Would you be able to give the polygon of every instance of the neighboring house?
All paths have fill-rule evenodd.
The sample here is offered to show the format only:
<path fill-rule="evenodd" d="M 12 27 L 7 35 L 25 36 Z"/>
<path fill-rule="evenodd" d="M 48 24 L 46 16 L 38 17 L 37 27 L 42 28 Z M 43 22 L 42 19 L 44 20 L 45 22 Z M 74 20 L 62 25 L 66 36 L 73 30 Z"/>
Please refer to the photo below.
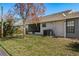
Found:
<path fill-rule="evenodd" d="M 51 15 L 45 16 L 41 18 L 40 17 L 38 21 L 34 23 L 34 21 L 28 20 L 26 20 L 26 25 L 27 27 L 26 28 L 28 29 L 29 33 L 33 34 L 31 33 L 35 34 L 44 35 L 52 35 L 64 37 L 75 37 L 79 38 L 79 32 L 78 34 L 79 30 L 79 12 L 72 12 L 72 10 L 68 10 L 66 11 L 65 11 L 57 13 Z M 36 24 L 36 25 L 33 24 L 37 23 Z"/>

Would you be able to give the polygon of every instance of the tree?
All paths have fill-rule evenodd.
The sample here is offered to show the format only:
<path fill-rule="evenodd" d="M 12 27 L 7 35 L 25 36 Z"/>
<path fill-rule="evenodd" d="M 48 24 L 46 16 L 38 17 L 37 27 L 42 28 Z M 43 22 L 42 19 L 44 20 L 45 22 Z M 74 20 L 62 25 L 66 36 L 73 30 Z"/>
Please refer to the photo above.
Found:
<path fill-rule="evenodd" d="M 5 22 L 4 22 L 3 26 L 4 26 L 3 30 L 4 32 L 3 36 L 6 37 L 7 36 L 11 36 L 12 38 L 13 30 L 13 22 L 14 18 L 13 15 L 12 15 L 8 13 L 7 12 L 7 16 L 6 14 L 5 17 L 7 21 Z"/>
<path fill-rule="evenodd" d="M 3 39 L 3 6 L 1 6 L 1 36 Z"/>
<path fill-rule="evenodd" d="M 15 8 L 14 9 L 19 16 L 20 14 L 22 21 L 23 19 L 23 32 L 24 30 L 23 35 L 24 37 L 26 34 L 25 30 L 26 28 L 25 27 L 26 23 L 25 25 L 26 19 L 31 19 L 35 24 L 39 19 L 39 17 L 43 15 L 45 11 L 45 7 L 43 3 L 17 3 L 16 5 L 15 3 Z"/>

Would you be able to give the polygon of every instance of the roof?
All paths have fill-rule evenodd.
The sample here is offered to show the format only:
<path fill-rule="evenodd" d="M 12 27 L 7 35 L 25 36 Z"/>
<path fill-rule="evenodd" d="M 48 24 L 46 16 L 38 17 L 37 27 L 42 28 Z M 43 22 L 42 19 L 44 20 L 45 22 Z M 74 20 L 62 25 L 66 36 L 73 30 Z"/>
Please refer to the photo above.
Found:
<path fill-rule="evenodd" d="M 67 10 L 65 11 L 64 11 L 57 13 L 46 16 L 42 17 L 40 17 L 38 21 L 35 22 L 34 20 L 32 21 L 33 20 L 28 20 L 27 18 L 26 23 L 27 24 L 40 23 L 48 22 L 57 21 L 68 19 L 73 18 L 78 18 L 79 16 L 79 12 L 74 12 L 71 10 Z M 18 25 L 20 25 L 19 22 Z M 22 22 L 21 20 L 20 22 Z"/>
<path fill-rule="evenodd" d="M 66 19 L 75 18 L 79 17 L 79 12 L 73 12 L 72 10 L 68 10 L 66 11 L 65 11 L 53 14 L 39 18 L 38 22 L 37 23 L 49 22 L 56 21 L 65 20 Z M 32 24 L 32 21 L 30 20 L 26 20 L 26 24 Z"/>

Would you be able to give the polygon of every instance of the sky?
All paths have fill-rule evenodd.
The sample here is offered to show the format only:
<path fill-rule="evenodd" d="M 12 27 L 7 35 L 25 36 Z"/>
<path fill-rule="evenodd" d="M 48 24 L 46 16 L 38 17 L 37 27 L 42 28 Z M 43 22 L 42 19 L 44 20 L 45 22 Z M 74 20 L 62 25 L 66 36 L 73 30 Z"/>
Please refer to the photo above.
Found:
<path fill-rule="evenodd" d="M 46 11 L 46 15 L 48 15 L 59 12 L 67 10 L 79 11 L 79 3 L 49 3 L 45 4 L 45 5 L 47 9 Z"/>
<path fill-rule="evenodd" d="M 45 15 L 49 15 L 52 14 L 66 10 L 68 10 L 72 9 L 74 11 L 79 11 L 79 3 L 45 3 L 46 11 L 45 10 Z M 0 3 L 0 7 L 3 6 L 3 12 L 4 14 L 8 12 L 7 11 L 13 7 L 14 5 L 14 3 Z M 1 14 L 1 7 L 0 9 L 0 16 Z"/>

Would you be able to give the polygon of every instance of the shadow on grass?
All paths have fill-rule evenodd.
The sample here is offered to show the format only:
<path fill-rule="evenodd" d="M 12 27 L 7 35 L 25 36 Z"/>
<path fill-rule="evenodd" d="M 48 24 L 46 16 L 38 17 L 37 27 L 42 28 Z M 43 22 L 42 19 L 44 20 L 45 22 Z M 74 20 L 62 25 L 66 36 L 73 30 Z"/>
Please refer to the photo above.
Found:
<path fill-rule="evenodd" d="M 67 44 L 68 49 L 76 52 L 79 52 L 79 42 L 74 42 L 70 43 L 68 46 Z"/>

